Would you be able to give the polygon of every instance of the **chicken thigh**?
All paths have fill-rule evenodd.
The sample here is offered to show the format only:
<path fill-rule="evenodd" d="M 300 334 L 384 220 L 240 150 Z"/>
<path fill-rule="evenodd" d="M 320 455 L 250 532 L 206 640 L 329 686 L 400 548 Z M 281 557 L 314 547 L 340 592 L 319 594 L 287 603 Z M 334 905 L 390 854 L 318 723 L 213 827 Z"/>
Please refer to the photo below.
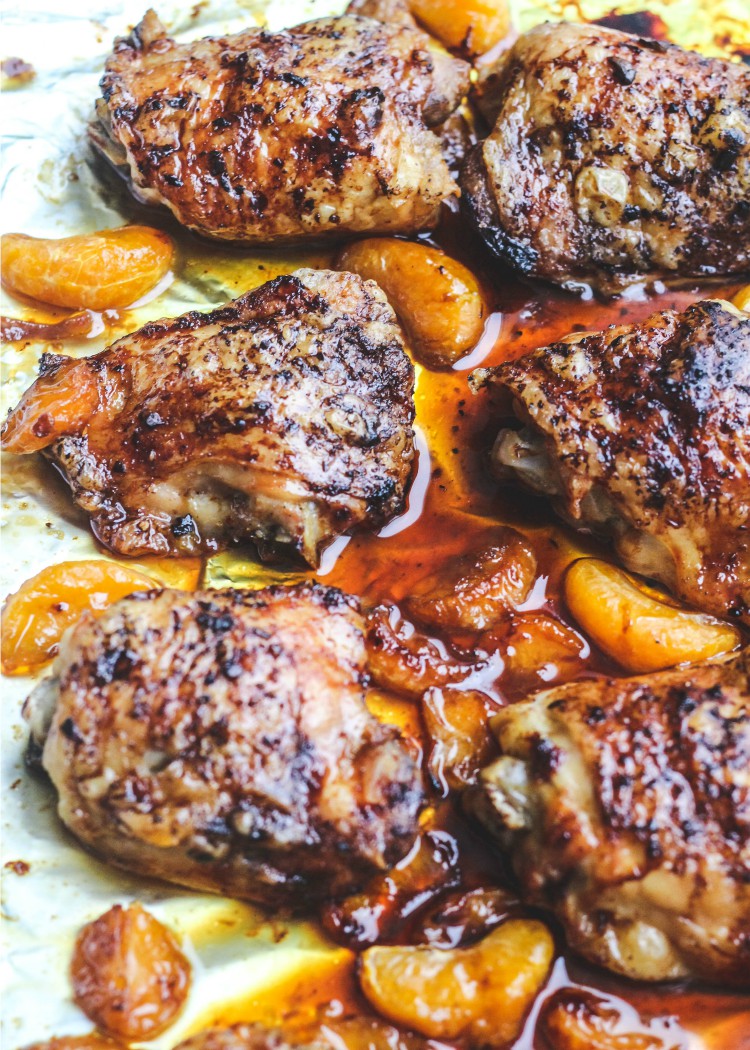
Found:
<path fill-rule="evenodd" d="M 379 723 L 364 705 L 367 674 L 363 622 L 356 600 L 334 589 L 309 584 L 256 591 L 142 592 L 121 600 L 96 619 L 88 611 L 66 637 L 52 672 L 26 701 L 33 745 L 59 794 L 59 814 L 72 833 L 102 858 L 136 873 L 244 899 L 302 909 L 321 898 L 348 892 L 401 858 L 413 843 L 423 796 L 418 766 L 397 730 Z"/>
<path fill-rule="evenodd" d="M 199 1032 L 180 1043 L 174 1050 L 330 1050 L 330 1044 L 317 1041 L 291 1044 L 279 1029 L 270 1029 L 258 1024 L 239 1024 L 225 1028 L 212 1028 Z"/>
<path fill-rule="evenodd" d="M 473 150 L 462 175 L 462 187 L 471 217 L 488 246 L 501 258 L 522 272 L 566 285 L 590 284 L 606 293 L 642 277 L 729 275 L 750 270 L 750 69 L 595 25 L 543 24 L 522 35 L 484 82 L 483 108 L 495 129 Z"/>
<path fill-rule="evenodd" d="M 473 805 L 505 847 L 527 901 L 552 908 L 562 922 L 571 946 L 596 963 L 634 979 L 663 980 L 691 976 L 750 988 L 750 649 L 726 661 L 624 680 L 588 680 L 550 690 L 500 711 L 493 724 L 503 755 L 485 770 Z"/>
<path fill-rule="evenodd" d="M 275 280 L 208 314 L 192 312 L 176 319 L 150 323 L 93 358 L 74 360 L 58 356 L 43 358 L 41 375 L 6 421 L 1 445 L 11 453 L 44 450 L 71 486 L 75 499 L 89 515 L 97 537 L 116 552 L 130 556 L 198 553 L 244 539 L 297 551 L 314 567 L 324 544 L 351 526 L 379 527 L 402 509 L 410 478 L 413 458 L 413 371 L 393 312 L 378 286 L 349 273 L 303 270 Z"/>
<path fill-rule="evenodd" d="M 501 429 L 491 457 L 499 478 L 515 479 L 547 497 L 570 524 L 612 537 L 625 567 L 663 582 L 685 601 L 709 613 L 750 623 L 750 316 L 719 300 L 694 303 L 682 313 L 667 311 L 631 326 L 613 326 L 598 334 L 576 336 L 535 351 L 515 361 L 473 373 L 474 388 L 488 387 L 502 415 L 517 415 L 521 429 Z"/>
<path fill-rule="evenodd" d="M 176 1050 L 436 1050 L 437 1044 L 427 1042 L 418 1036 L 403 1033 L 385 1022 L 361 1017 L 338 1020 L 329 1018 L 312 1033 L 285 1035 L 276 1029 L 270 1030 L 256 1024 L 236 1024 L 228 1028 L 214 1028 L 199 1033 L 179 1044 Z"/>
<path fill-rule="evenodd" d="M 419 25 L 410 8 L 409 0 L 351 0 L 346 9 L 346 15 L 356 15 L 374 19 L 387 24 L 406 26 L 418 30 Z"/>
<path fill-rule="evenodd" d="M 275 34 L 256 28 L 230 36 L 178 44 L 171 38 L 152 10 L 128 38 L 119 39 L 107 63 L 91 134 L 93 143 L 129 179 L 135 195 L 146 202 L 166 205 L 183 225 L 205 236 L 254 244 L 282 243 L 363 233 L 409 233 L 434 226 L 442 201 L 459 192 L 429 126 L 439 124 L 456 108 L 468 86 L 468 65 L 433 47 L 422 31 L 355 16 L 320 19 Z"/>

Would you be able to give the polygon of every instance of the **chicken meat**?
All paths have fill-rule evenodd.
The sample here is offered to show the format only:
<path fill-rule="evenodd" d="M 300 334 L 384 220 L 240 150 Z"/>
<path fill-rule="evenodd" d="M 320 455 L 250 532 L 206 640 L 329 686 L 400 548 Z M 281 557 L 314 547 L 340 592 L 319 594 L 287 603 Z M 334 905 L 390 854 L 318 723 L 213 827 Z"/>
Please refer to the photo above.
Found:
<path fill-rule="evenodd" d="M 439 137 L 443 157 L 453 177 L 458 178 L 464 161 L 469 150 L 477 138 L 477 122 L 472 108 L 466 98 L 461 105 L 456 108 L 439 124 L 433 126 L 434 133 Z M 346 10 L 346 14 L 364 16 L 392 25 L 406 26 L 427 33 L 412 13 L 408 0 L 351 0 Z M 434 41 L 433 46 L 442 52 L 443 45 Z"/>
<path fill-rule="evenodd" d="M 59 816 L 77 838 L 99 856 L 120 867 L 180 884 L 262 903 L 305 909 L 317 900 L 345 893 L 399 860 L 413 844 L 423 795 L 419 769 L 408 745 L 395 728 L 381 724 L 366 708 L 367 663 L 362 617 L 356 600 L 334 589 L 308 584 L 255 591 L 143 591 L 117 602 L 97 618 L 86 612 L 65 638 L 52 672 L 28 698 L 25 712 L 32 728 L 30 755 L 36 753 L 57 791 Z"/>
<path fill-rule="evenodd" d="M 239 1023 L 226 1028 L 212 1028 L 199 1032 L 180 1043 L 174 1050 L 331 1050 L 330 1043 L 317 1040 L 291 1044 L 280 1030 L 268 1028 L 259 1024 L 245 1024 Z"/>
<path fill-rule="evenodd" d="M 463 196 L 478 231 L 497 256 L 524 273 L 565 285 L 590 285 L 607 294 L 637 279 L 740 274 L 750 270 L 750 68 L 598 26 L 547 23 L 523 34 L 484 80 L 482 106 L 494 130 L 470 153 L 462 177 Z"/>
<path fill-rule="evenodd" d="M 235 1024 L 228 1028 L 214 1028 L 199 1033 L 179 1044 L 176 1050 L 435 1050 L 437 1044 L 427 1042 L 418 1036 L 407 1034 L 382 1021 L 360 1017 L 339 1020 L 328 1018 L 312 1032 L 287 1034 L 255 1024 Z"/>
<path fill-rule="evenodd" d="M 346 14 L 371 18 L 387 24 L 406 26 L 415 29 L 420 28 L 416 19 L 410 8 L 409 0 L 351 0 L 346 9 Z"/>
<path fill-rule="evenodd" d="M 527 902 L 552 908 L 561 921 L 571 946 L 590 960 L 631 978 L 653 981 L 692 977 L 750 988 L 750 649 L 727 660 L 632 679 L 588 680 L 550 690 L 501 711 L 492 722 L 503 755 L 483 771 L 481 785 L 472 800 L 476 812 L 503 844 Z"/>
<path fill-rule="evenodd" d="M 430 127 L 441 123 L 458 105 L 468 87 L 469 66 L 434 46 L 422 31 L 354 15 L 320 19 L 277 33 L 255 28 L 230 36 L 179 44 L 171 38 L 152 10 L 127 38 L 117 40 L 107 63 L 90 135 L 94 145 L 126 177 L 139 200 L 168 207 L 182 225 L 209 237 L 255 244 L 284 243 L 365 233 L 411 233 L 435 226 L 442 202 L 459 193 Z"/>
<path fill-rule="evenodd" d="M 6 421 L 1 445 L 10 452 L 44 451 L 70 484 L 75 499 L 90 516 L 96 536 L 113 551 L 129 556 L 207 553 L 236 540 L 253 540 L 261 547 L 298 551 L 314 567 L 322 549 L 333 537 L 352 527 L 378 528 L 402 509 L 410 480 L 414 453 L 413 372 L 394 313 L 377 285 L 348 273 L 302 270 L 275 280 L 214 311 L 150 323 L 94 357 L 79 360 L 49 355 L 42 359 L 41 374 Z"/>
<path fill-rule="evenodd" d="M 517 416 L 516 426 L 501 429 L 492 452 L 493 467 L 499 478 L 517 480 L 549 499 L 569 524 L 611 537 L 626 568 L 662 582 L 685 601 L 709 613 L 750 624 L 750 316 L 719 300 L 706 300 L 692 305 L 683 312 L 665 311 L 631 326 L 613 326 L 597 334 L 576 335 L 494 368 L 477 370 L 471 377 L 475 389 L 487 386 L 501 416 Z"/>

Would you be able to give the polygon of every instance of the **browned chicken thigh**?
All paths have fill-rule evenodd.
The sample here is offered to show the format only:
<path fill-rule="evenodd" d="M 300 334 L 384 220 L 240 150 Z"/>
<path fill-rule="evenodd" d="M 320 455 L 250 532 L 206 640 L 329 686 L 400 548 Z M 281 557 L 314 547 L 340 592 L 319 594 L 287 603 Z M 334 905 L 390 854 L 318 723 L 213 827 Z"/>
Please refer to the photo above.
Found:
<path fill-rule="evenodd" d="M 72 832 L 96 853 L 120 867 L 181 884 L 251 900 L 307 909 L 313 901 L 348 891 L 404 855 L 415 838 L 422 791 L 418 766 L 397 730 L 378 723 L 365 706 L 367 675 L 363 622 L 356 601 L 334 589 L 307 585 L 258 591 L 144 592 L 119 601 L 97 619 L 87 612 L 65 639 L 53 670 L 26 702 L 33 743 L 42 747 L 42 763 L 59 793 L 59 815 Z"/>
<path fill-rule="evenodd" d="M 485 769 L 474 803 L 478 812 L 506 848 L 527 901 L 551 907 L 563 923 L 570 944 L 589 959 L 634 979 L 661 980 L 691 976 L 750 988 L 750 649 L 726 661 L 630 679 L 585 681 L 550 690 L 500 712 L 493 722 L 503 756 Z"/>
<path fill-rule="evenodd" d="M 152 10 L 129 37 L 118 40 L 107 63 L 95 122 L 89 131 L 94 144 L 129 178 L 134 192 L 143 201 L 166 205 L 183 225 L 210 237 L 261 244 L 334 237 L 363 232 L 409 233 L 434 226 L 442 201 L 458 193 L 431 126 L 441 123 L 458 105 L 468 85 L 468 65 L 431 46 L 422 31 L 355 16 L 321 19 L 276 33 L 254 28 L 231 36 L 179 44 L 172 40 Z"/>
<path fill-rule="evenodd" d="M 192 312 L 176 319 L 152 322 L 89 359 L 43 357 L 41 375 L 6 421 L 2 443 L 11 453 L 43 450 L 63 473 L 101 542 L 124 555 L 198 553 L 244 539 L 298 551 L 314 567 L 324 544 L 350 527 L 378 528 L 402 508 L 410 479 L 413 456 L 413 373 L 394 314 L 378 286 L 348 273 L 304 270 L 279 278 L 208 314 Z"/>
<path fill-rule="evenodd" d="M 518 360 L 472 374 L 475 387 L 487 386 L 502 415 L 517 415 L 521 429 L 501 429 L 491 456 L 498 477 L 517 480 L 551 499 L 556 509 L 570 524 L 612 537 L 625 567 L 663 582 L 685 601 L 708 612 L 750 623 L 750 316 L 719 300 L 695 303 L 682 313 L 668 310 L 632 326 L 613 326 L 600 333 L 573 337 L 531 353 Z"/>
<path fill-rule="evenodd" d="M 493 252 L 522 272 L 563 284 L 590 284 L 608 293 L 640 277 L 729 275 L 750 270 L 750 69 L 595 25 L 543 24 L 524 34 L 502 58 L 484 84 L 483 107 L 495 129 L 472 152 L 462 176 L 463 195 L 478 230 Z"/>
<path fill-rule="evenodd" d="M 476 140 L 476 121 L 472 110 L 466 102 L 449 114 L 439 125 L 434 125 L 433 130 L 440 140 L 442 153 L 452 175 L 458 178 L 462 164 L 470 147 Z M 425 33 L 410 9 L 409 0 L 351 0 L 345 11 L 350 15 L 359 15 L 393 25 L 407 26 Z M 443 51 L 442 44 L 435 43 L 434 46 Z M 468 89 L 468 84 L 463 87 Z"/>

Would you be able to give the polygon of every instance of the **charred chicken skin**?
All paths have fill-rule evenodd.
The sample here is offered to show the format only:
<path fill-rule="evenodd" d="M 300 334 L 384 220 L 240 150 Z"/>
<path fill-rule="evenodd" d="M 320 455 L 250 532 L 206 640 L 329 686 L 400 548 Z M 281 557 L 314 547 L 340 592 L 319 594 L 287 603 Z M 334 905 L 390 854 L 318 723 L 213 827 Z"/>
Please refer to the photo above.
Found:
<path fill-rule="evenodd" d="M 275 34 L 255 28 L 232 36 L 179 44 L 172 40 L 152 10 L 128 37 L 118 40 L 107 62 L 91 136 L 94 145 L 129 179 L 134 193 L 145 202 L 166 205 L 184 226 L 209 237 L 255 244 L 281 243 L 367 232 L 410 233 L 435 225 L 442 201 L 459 192 L 429 126 L 440 124 L 458 105 L 468 85 L 468 65 L 434 48 L 422 31 L 355 16 L 320 19 Z"/>
<path fill-rule="evenodd" d="M 418 767 L 399 732 L 378 722 L 364 705 L 367 674 L 363 621 L 355 600 L 334 589 L 309 584 L 258 591 L 142 592 L 115 603 L 98 620 L 87 612 L 65 638 L 51 677 L 44 680 L 26 702 L 34 746 L 42 747 L 41 760 L 59 795 L 59 815 L 76 837 L 103 858 L 120 867 L 180 884 L 259 902 L 305 908 L 318 899 L 346 892 L 403 857 L 415 838 L 422 791 Z"/>
<path fill-rule="evenodd" d="M 585 681 L 550 690 L 499 712 L 493 723 L 503 755 L 482 773 L 482 788 L 474 800 L 479 813 L 505 845 L 527 901 L 553 908 L 562 922 L 571 946 L 591 960 L 634 979 L 661 980 L 691 976 L 750 988 L 750 649 L 727 661 L 630 679 Z"/>
<path fill-rule="evenodd" d="M 480 234 L 496 255 L 524 273 L 562 284 L 589 284 L 607 293 L 642 277 L 736 275 L 750 270 L 750 69 L 595 25 L 543 24 L 524 34 L 502 58 L 484 84 L 483 107 L 494 129 L 472 152 L 461 179 L 465 202 Z"/>
<path fill-rule="evenodd" d="M 304 270 L 277 279 L 212 312 L 150 323 L 93 358 L 76 360 L 57 356 L 43 358 L 41 374 L 4 425 L 3 448 L 14 453 L 43 450 L 64 475 L 102 543 L 123 555 L 198 553 L 243 539 L 297 550 L 314 567 L 324 544 L 351 526 L 378 527 L 401 510 L 409 483 L 413 456 L 413 373 L 394 314 L 379 287 L 352 274 Z"/>
<path fill-rule="evenodd" d="M 474 388 L 487 385 L 502 414 L 518 416 L 522 429 L 501 429 L 491 456 L 499 478 L 514 479 L 551 498 L 558 512 L 576 527 L 611 536 L 625 567 L 662 582 L 687 602 L 706 612 L 750 623 L 750 316 L 721 301 L 708 300 L 694 304 L 682 313 L 666 311 L 632 326 L 613 326 L 598 334 L 572 337 L 495 368 L 473 372 Z"/>

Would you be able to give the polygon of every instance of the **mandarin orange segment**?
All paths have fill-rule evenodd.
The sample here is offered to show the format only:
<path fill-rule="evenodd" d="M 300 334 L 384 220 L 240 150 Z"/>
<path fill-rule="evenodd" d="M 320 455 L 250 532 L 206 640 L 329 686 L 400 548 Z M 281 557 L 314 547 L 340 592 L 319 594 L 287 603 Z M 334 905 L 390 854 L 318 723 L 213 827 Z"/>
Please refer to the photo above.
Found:
<path fill-rule="evenodd" d="M 53 1037 L 48 1040 L 27 1045 L 23 1050 L 121 1050 L 123 1044 L 118 1043 L 105 1036 L 94 1031 L 84 1035 Z"/>
<path fill-rule="evenodd" d="M 749 284 L 742 287 L 735 295 L 732 300 L 733 305 L 745 312 L 750 312 L 750 284 Z"/>
<path fill-rule="evenodd" d="M 410 9 L 421 25 L 447 47 L 461 50 L 474 55 L 483 54 L 499 43 L 509 32 L 511 20 L 507 0 L 453 0 L 410 0 Z"/>
<path fill-rule="evenodd" d="M 493 544 L 475 555 L 471 554 L 444 563 L 437 572 L 427 577 L 417 585 L 415 593 L 406 600 L 405 605 L 408 614 L 433 627 L 448 629 L 485 630 L 505 617 L 526 599 L 536 577 L 537 562 L 533 549 L 523 536 L 510 527 L 504 527 L 498 530 Z"/>
<path fill-rule="evenodd" d="M 431 367 L 448 367 L 473 348 L 482 336 L 487 309 L 478 281 L 466 267 L 437 248 L 393 238 L 369 238 L 350 245 L 341 252 L 336 263 L 338 269 L 355 273 L 364 279 L 376 281 L 387 297 L 405 331 L 410 348 L 421 362 Z"/>
<path fill-rule="evenodd" d="M 639 586 L 633 577 L 612 565 L 594 558 L 577 560 L 568 570 L 564 582 L 564 595 L 571 613 L 589 637 L 600 649 L 628 671 L 642 673 L 667 669 L 680 663 L 704 660 L 732 651 L 740 642 L 739 632 L 732 626 L 707 615 L 683 610 L 666 598 L 657 598 L 653 589 Z"/>
<path fill-rule="evenodd" d="M 156 585 L 149 577 L 126 566 L 104 560 L 62 562 L 48 567 L 24 583 L 18 591 L 8 597 L 3 606 L 0 633 L 0 654 L 3 673 L 7 675 L 31 673 L 56 655 L 62 635 L 69 626 L 76 622 L 85 610 L 98 612 L 130 593 L 152 589 Z"/>
<path fill-rule="evenodd" d="M 126 1043 L 154 1038 L 170 1025 L 185 1003 L 190 986 L 191 968 L 173 933 L 146 910 L 136 904 L 127 908 L 117 905 L 82 929 L 77 939 L 71 964 L 74 1001 L 103 1032 Z"/>
<path fill-rule="evenodd" d="M 483 634 L 479 642 L 479 648 L 489 653 L 499 652 L 504 662 L 503 692 L 518 697 L 574 678 L 585 669 L 590 647 L 583 637 L 572 628 L 544 612 L 532 611 L 514 615 L 510 620 Z"/>
<path fill-rule="evenodd" d="M 550 1050 L 666 1050 L 666 1043 L 653 1032 L 645 1030 L 639 1020 L 636 1027 L 641 1030 L 628 1031 L 628 1022 L 613 1003 L 585 989 L 563 988 L 546 1001 L 541 1014 L 539 1027 L 543 1038 L 543 1045 Z"/>
<path fill-rule="evenodd" d="M 155 287 L 171 268 L 174 248 L 169 237 L 161 231 L 145 226 L 126 226 L 90 234 L 57 239 L 39 238 L 13 233 L 2 235 L 2 280 L 9 290 L 48 304 L 76 309 L 106 310 L 129 306 Z"/>
<path fill-rule="evenodd" d="M 361 958 L 360 983 L 367 1000 L 385 1017 L 431 1038 L 444 1039 L 467 1039 L 469 1046 L 503 1047 L 517 1038 L 524 1018 L 546 978 L 554 953 L 552 936 L 543 924 L 535 920 L 509 919 L 480 942 L 468 948 L 443 949 L 420 946 L 373 947 L 366 950 Z"/>
<path fill-rule="evenodd" d="M 490 719 L 497 711 L 497 706 L 483 693 L 473 690 L 430 689 L 422 699 L 422 714 L 429 743 L 428 769 L 434 784 L 448 794 L 449 789 L 460 790 L 477 782 L 479 772 L 497 753 L 497 746 L 490 728 Z"/>

